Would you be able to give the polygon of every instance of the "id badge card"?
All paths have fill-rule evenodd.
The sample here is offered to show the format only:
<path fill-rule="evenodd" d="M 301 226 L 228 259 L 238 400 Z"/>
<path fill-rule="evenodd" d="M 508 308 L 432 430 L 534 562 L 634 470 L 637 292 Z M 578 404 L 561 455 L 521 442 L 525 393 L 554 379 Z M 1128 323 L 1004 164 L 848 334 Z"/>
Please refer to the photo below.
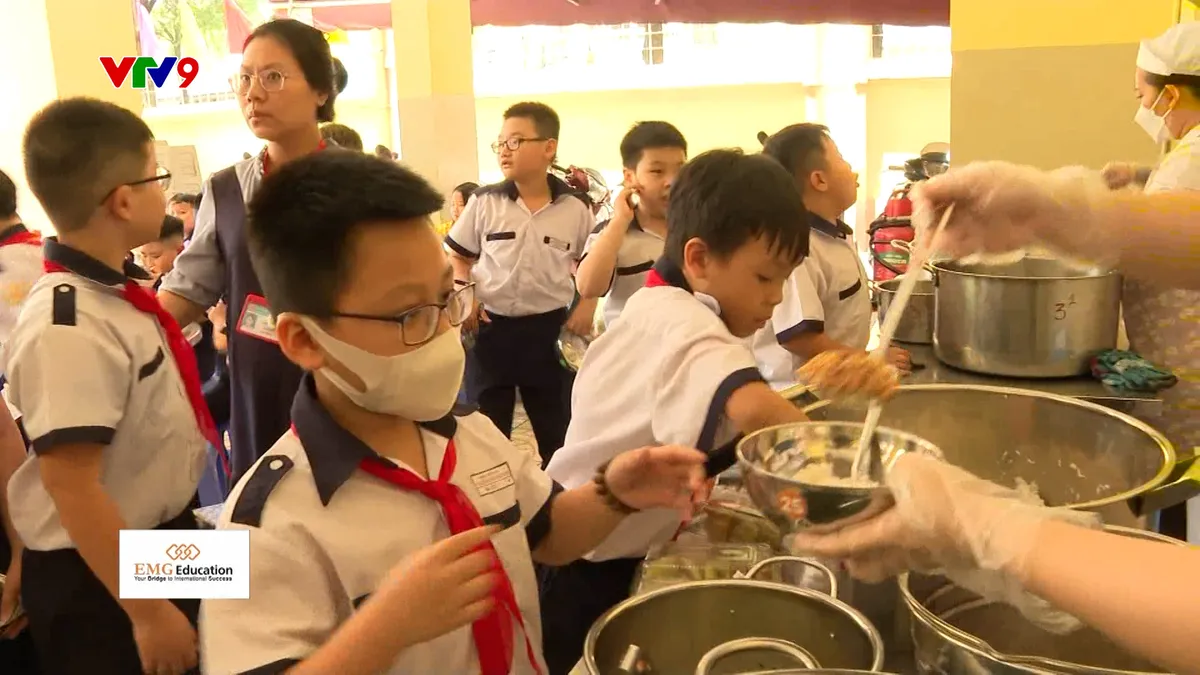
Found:
<path fill-rule="evenodd" d="M 237 323 L 237 331 L 242 334 L 274 344 L 278 344 L 275 320 L 265 299 L 257 295 L 251 294 L 246 296 L 242 310 Z"/>

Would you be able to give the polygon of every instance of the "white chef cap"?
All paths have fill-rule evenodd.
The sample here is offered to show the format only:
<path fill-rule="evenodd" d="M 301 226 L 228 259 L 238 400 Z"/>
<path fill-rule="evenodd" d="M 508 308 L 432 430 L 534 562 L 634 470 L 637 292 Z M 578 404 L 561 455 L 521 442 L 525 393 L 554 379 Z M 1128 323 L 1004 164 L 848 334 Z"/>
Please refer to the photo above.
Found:
<path fill-rule="evenodd" d="M 1160 36 L 1141 42 L 1136 64 L 1138 68 L 1147 72 L 1163 76 L 1176 75 L 1200 75 L 1200 22 L 1184 22 L 1172 27 Z"/>

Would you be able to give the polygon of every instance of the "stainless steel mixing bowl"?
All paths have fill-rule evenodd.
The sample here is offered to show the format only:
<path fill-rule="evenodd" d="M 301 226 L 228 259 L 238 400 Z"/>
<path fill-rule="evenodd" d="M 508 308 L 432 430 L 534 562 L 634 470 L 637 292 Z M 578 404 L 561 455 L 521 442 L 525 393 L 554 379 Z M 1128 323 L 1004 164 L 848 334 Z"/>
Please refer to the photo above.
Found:
<path fill-rule="evenodd" d="M 868 481 L 851 480 L 851 467 L 864 424 L 856 422 L 806 422 L 769 427 L 748 435 L 738 444 L 737 453 L 746 489 L 757 507 L 769 518 L 786 530 L 841 527 L 854 521 L 867 519 L 892 505 L 891 493 L 883 486 L 883 478 L 897 459 L 905 453 L 918 452 L 940 457 L 941 453 L 937 447 L 916 435 L 884 427 L 877 428 L 873 442 L 878 445 L 882 461 L 877 475 L 872 475 Z M 808 467 L 820 467 L 816 479 Z"/>

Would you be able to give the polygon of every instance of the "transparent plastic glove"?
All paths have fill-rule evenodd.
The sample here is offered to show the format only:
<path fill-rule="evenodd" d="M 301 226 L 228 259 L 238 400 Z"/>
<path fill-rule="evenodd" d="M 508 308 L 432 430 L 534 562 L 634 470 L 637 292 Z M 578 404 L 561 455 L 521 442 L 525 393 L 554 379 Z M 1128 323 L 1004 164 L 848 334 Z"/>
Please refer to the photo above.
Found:
<path fill-rule="evenodd" d="M 1059 520 L 1094 528 L 1101 523 L 1096 515 L 1043 506 L 1032 490 L 1024 492 L 1001 487 L 939 460 L 919 455 L 905 455 L 896 462 L 886 480 L 896 499 L 895 507 L 871 520 L 828 534 L 796 533 L 788 544 L 798 554 L 843 560 L 852 576 L 875 582 L 907 570 L 943 574 L 953 582 L 986 598 L 1010 603 L 1032 621 L 1046 629 L 1062 633 L 1078 628 L 1080 622 L 1021 588 L 1018 581 L 1042 523 Z"/>
<path fill-rule="evenodd" d="M 1114 234 L 1097 229 L 1093 222 L 1092 205 L 1110 191 L 1099 172 L 1080 167 L 1069 167 L 1049 172 L 1026 166 L 994 161 L 968 164 L 916 186 L 912 192 L 915 226 L 921 234 L 940 221 L 941 214 L 950 203 L 957 206 L 939 241 L 940 252 L 962 259 L 1002 262 L 1020 257 L 1025 249 L 1043 246 L 1063 256 L 1093 263 L 1107 263 L 1115 260 L 1114 250 L 1107 243 Z"/>
<path fill-rule="evenodd" d="M 1138 180 L 1139 168 L 1136 164 L 1127 162 L 1110 162 L 1104 166 L 1101 171 L 1101 175 L 1108 187 L 1114 190 L 1121 189 L 1135 184 Z"/>

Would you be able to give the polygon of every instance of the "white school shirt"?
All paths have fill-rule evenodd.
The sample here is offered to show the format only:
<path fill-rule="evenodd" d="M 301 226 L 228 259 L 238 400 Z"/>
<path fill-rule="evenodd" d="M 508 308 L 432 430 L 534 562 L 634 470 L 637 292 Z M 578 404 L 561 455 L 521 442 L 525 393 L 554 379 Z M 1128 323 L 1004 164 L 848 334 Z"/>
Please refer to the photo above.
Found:
<path fill-rule="evenodd" d="M 42 244 L 9 242 L 8 238 L 24 234 L 29 231 L 22 225 L 16 223 L 0 233 L 0 346 L 7 342 L 16 324 L 21 308 L 34 285 L 43 274 Z M 9 399 L 7 388 L 0 388 L 0 393 L 13 419 L 19 419 L 20 415 Z"/>
<path fill-rule="evenodd" d="M 575 263 L 581 258 L 586 241 L 595 224 L 595 217 L 590 208 L 560 179 L 547 173 L 552 201 L 533 214 L 519 197 L 515 183 L 508 181 L 480 188 L 474 193 L 444 241 L 453 252 L 473 261 L 472 278 L 476 284 L 476 296 L 488 312 L 509 317 L 536 315 L 566 308 L 574 298 L 573 272 Z"/>
<path fill-rule="evenodd" d="M 605 326 L 611 325 L 620 314 L 632 294 L 645 286 L 646 279 L 656 260 L 663 255 L 664 240 L 654 233 L 644 230 L 635 217 L 628 230 L 618 252 L 615 266 L 606 295 L 603 314 Z M 586 242 L 583 255 L 585 257 L 611 220 L 606 220 L 594 229 Z"/>
<path fill-rule="evenodd" d="M 591 344 L 573 385 L 572 416 L 563 447 L 554 453 L 546 472 L 568 490 L 590 482 L 599 466 L 626 451 L 652 445 L 677 444 L 709 452 L 734 439 L 738 433 L 725 416 L 725 406 L 734 391 L 749 383 L 763 381 L 745 341 L 732 335 L 720 318 L 713 298 L 692 294 L 677 267 L 660 258 L 655 269 L 672 285 L 646 288 L 631 296 L 619 319 Z M 644 556 L 652 545 L 670 540 L 681 524 L 679 511 L 671 509 L 651 509 L 627 516 L 607 539 L 586 557 L 593 561 Z"/>
<path fill-rule="evenodd" d="M 1170 368 L 1179 379 L 1178 384 L 1158 394 L 1163 400 L 1162 411 L 1146 420 L 1164 433 L 1180 453 L 1185 455 L 1200 447 L 1200 291 L 1168 288 L 1125 276 L 1123 292 L 1123 315 L 1131 349 L 1157 365 Z M 1176 191 L 1200 191 L 1200 126 L 1184 136 L 1152 173 L 1145 189 L 1149 193 Z M 1188 501 L 1188 542 L 1200 545 L 1200 498 Z"/>
<path fill-rule="evenodd" d="M 19 411 L 33 450 L 11 478 L 8 494 L 13 523 L 28 548 L 44 551 L 75 547 L 61 523 L 57 509 L 40 476 L 40 456 L 65 444 L 92 443 L 104 445 L 101 483 L 130 529 L 151 529 L 180 515 L 194 498 L 206 460 L 206 446 L 165 335 L 153 315 L 137 310 L 120 295 L 127 276 L 80 252 L 48 238 L 45 247 L 46 258 L 67 267 L 72 273 L 45 273 L 30 292 L 2 357 L 12 404 Z"/>
<path fill-rule="evenodd" d="M 785 282 L 782 301 L 774 310 L 771 321 L 749 339 L 759 367 L 773 389 L 780 390 L 797 384 L 796 370 L 804 364 L 803 358 L 785 349 L 781 344 L 807 332 L 822 332 L 832 339 L 853 349 L 865 349 L 869 342 L 872 311 L 865 270 L 854 244 L 852 229 L 843 223 L 831 223 L 810 213 L 809 254 Z"/>
<path fill-rule="evenodd" d="M 439 504 L 415 491 L 403 490 L 359 469 L 362 459 L 378 455 L 333 420 L 316 396 L 312 375 L 306 375 L 292 407 L 293 426 L 235 486 L 219 518 L 218 529 L 250 530 L 250 598 L 246 600 L 207 600 L 202 603 L 200 633 L 205 675 L 283 672 L 316 651 L 382 583 L 388 573 L 408 556 L 451 535 Z M 539 468 L 534 457 L 519 450 L 480 413 L 470 413 L 421 424 L 429 472 L 436 477 L 449 438 L 455 441 L 457 463 L 452 482 L 462 488 L 486 523 L 506 526 L 492 541 L 513 586 L 528 635 L 543 671 L 539 598 L 530 551 L 549 533 L 551 500 L 561 491 Z M 402 651 L 386 675 L 471 675 L 479 673 L 479 662 L 470 625 Z M 536 671 L 527 658 L 524 637 L 514 621 L 513 675 L 531 675 Z"/>

